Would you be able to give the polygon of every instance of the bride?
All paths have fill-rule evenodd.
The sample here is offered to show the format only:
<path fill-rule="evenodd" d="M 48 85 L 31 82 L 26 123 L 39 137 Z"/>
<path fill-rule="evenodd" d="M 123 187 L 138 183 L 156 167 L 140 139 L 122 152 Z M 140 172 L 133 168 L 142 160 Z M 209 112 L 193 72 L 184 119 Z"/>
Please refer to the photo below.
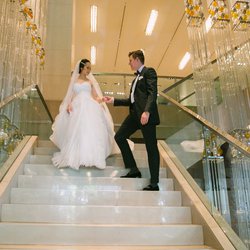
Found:
<path fill-rule="evenodd" d="M 114 140 L 114 128 L 112 118 L 105 103 L 102 102 L 102 93 L 99 86 L 91 72 L 91 62 L 87 59 L 83 59 L 77 63 L 70 82 L 67 93 L 59 109 L 59 113 L 55 119 L 55 121 L 52 126 L 53 132 L 49 139 L 61 150 L 58 152 L 54 153 L 52 160 L 53 164 L 58 167 L 70 167 L 74 169 L 79 169 L 80 166 L 88 167 L 95 166 L 100 169 L 104 169 L 106 166 L 106 158 L 111 154 L 118 153 L 118 148 Z"/>

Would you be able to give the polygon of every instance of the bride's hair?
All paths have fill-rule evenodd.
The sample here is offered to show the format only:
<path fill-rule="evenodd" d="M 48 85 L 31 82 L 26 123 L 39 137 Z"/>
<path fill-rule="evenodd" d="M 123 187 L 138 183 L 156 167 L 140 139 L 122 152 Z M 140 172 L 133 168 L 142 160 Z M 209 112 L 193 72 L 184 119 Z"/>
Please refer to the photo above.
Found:
<path fill-rule="evenodd" d="M 82 70 L 86 64 L 86 63 L 90 63 L 91 62 L 87 59 L 82 59 L 79 64 L 79 74 L 80 74 Z"/>

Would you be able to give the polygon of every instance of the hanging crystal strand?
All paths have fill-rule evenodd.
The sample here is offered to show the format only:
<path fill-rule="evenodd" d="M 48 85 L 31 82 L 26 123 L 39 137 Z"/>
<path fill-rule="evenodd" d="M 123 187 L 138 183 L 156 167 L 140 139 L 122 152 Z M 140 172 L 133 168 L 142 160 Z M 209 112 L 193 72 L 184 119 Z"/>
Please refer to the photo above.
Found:
<path fill-rule="evenodd" d="M 39 51 L 36 57 L 35 71 L 34 82 L 34 83 L 38 84 L 40 82 L 40 78 L 39 61 Z M 41 0 L 37 0 L 35 1 L 35 5 L 34 9 L 36 10 L 34 14 L 34 17 L 35 23 L 40 24 L 40 4 Z M 40 37 L 41 39 L 41 34 L 39 31 Z M 40 25 L 39 26 L 40 28 Z"/>
<path fill-rule="evenodd" d="M 2 60 L 1 65 L 2 69 L 1 82 L 1 94 L 0 98 L 2 102 L 3 101 L 5 93 L 5 89 L 7 74 L 7 65 L 6 54 L 8 42 L 8 38 L 9 26 L 10 11 L 9 11 L 11 3 L 10 1 L 6 0 L 5 2 L 4 9 L 4 13 L 2 25 L 3 29 L 2 27 L 1 45 L 2 43 L 1 52 Z"/>
<path fill-rule="evenodd" d="M 36 47 L 34 43 L 34 42 L 30 44 L 32 53 L 31 52 L 31 57 L 29 61 L 30 75 L 30 84 L 36 84 L 38 80 L 37 77 L 37 60 L 36 51 Z M 33 24 L 37 23 L 36 17 L 39 16 L 35 13 L 37 13 L 37 8 L 36 10 L 37 4 L 37 0 L 34 0 L 32 3 L 31 7 L 33 11 L 33 20 L 32 18 Z M 32 36 L 32 27 L 30 31 L 31 33 Z"/>
<path fill-rule="evenodd" d="M 3 98 L 5 98 L 13 94 L 13 90 L 14 74 L 13 74 L 15 55 L 15 49 L 16 43 L 15 45 L 16 27 L 17 17 L 19 13 L 17 13 L 17 3 L 14 1 L 10 1 L 9 16 L 8 24 L 7 43 L 5 54 L 5 69 L 6 74 L 4 86 L 4 93 Z M 5 107 L 4 112 L 9 118 L 12 112 L 12 105 L 7 105 L 9 106 Z"/>
<path fill-rule="evenodd" d="M 234 48 L 232 44 L 232 40 L 230 30 L 228 9 L 224 0 L 208 0 L 209 10 L 209 18 L 211 22 L 212 29 L 214 41 L 214 46 L 216 55 L 221 89 L 223 100 L 224 108 L 227 112 L 229 116 L 221 118 L 225 120 L 220 122 L 220 126 L 227 130 L 231 130 L 234 128 L 239 128 L 243 126 L 246 122 L 247 114 L 244 101 L 240 87 L 237 80 L 237 71 L 234 70 L 235 57 L 234 52 Z"/>
<path fill-rule="evenodd" d="M 249 121 L 250 110 L 249 109 L 249 90 L 248 85 L 249 78 L 247 77 L 249 74 L 249 50 L 245 51 L 241 48 L 248 48 L 250 39 L 245 36 L 248 32 L 244 31 L 234 31 L 232 34 L 229 17 L 225 2 L 221 0 L 213 0 L 209 6 L 210 19 L 212 20 L 212 30 L 214 41 L 214 45 L 217 61 L 221 90 L 223 101 L 224 109 L 228 115 L 226 121 L 220 123 L 225 125 L 224 129 L 231 131 L 236 138 L 246 144 L 247 144 L 245 129 Z M 250 236 L 249 231 L 250 226 L 249 213 L 250 206 L 249 199 L 249 160 L 242 157 L 241 153 L 234 149 L 232 149 L 233 155 L 232 153 L 233 159 L 230 166 L 232 169 L 232 177 L 233 185 L 230 186 L 233 190 L 230 198 L 232 206 L 233 217 L 238 219 L 234 221 L 232 226 L 244 242 L 249 246 L 249 240 Z M 234 20 L 234 28 L 239 29 L 242 25 Z M 244 39 L 243 37 L 240 33 L 244 34 Z"/>
<path fill-rule="evenodd" d="M 249 159 L 247 159 L 243 158 L 241 163 L 242 165 L 245 188 L 244 187 L 246 201 L 245 204 L 246 218 L 247 228 L 247 232 L 248 238 L 249 240 L 250 232 L 250 198 L 249 194 L 250 190 L 250 180 L 249 169 L 250 163 Z M 247 243 L 250 245 L 250 242 Z"/>
<path fill-rule="evenodd" d="M 15 80 L 15 92 L 16 92 L 22 89 L 22 82 L 21 71 L 23 63 L 22 61 L 23 55 L 22 56 L 23 51 L 24 37 L 27 36 L 26 32 L 25 23 L 25 19 L 23 15 L 20 15 L 18 24 L 17 25 L 16 45 L 15 54 L 16 52 L 16 58 L 14 67 L 15 71 L 14 70 Z"/>
<path fill-rule="evenodd" d="M 237 217 L 237 225 L 238 233 L 240 237 L 245 243 L 250 248 L 250 241 L 249 243 L 250 235 L 250 194 L 249 196 L 250 190 L 250 184 L 249 180 L 250 176 L 249 172 L 250 170 L 250 159 L 245 157 L 237 150 L 233 146 L 231 150 L 232 154 L 232 160 L 231 164 L 232 170 L 232 181 L 233 179 L 232 191 L 235 197 L 235 214 Z M 232 132 L 234 137 L 246 145 L 250 147 L 250 130 L 237 129 Z"/>
<path fill-rule="evenodd" d="M 250 133 L 249 129 L 250 119 L 250 112 L 249 95 L 250 91 L 249 86 L 249 76 L 250 64 L 249 47 L 250 35 L 249 31 L 250 25 L 250 18 L 249 1 L 240 1 L 230 0 L 231 7 L 233 30 L 231 36 L 233 47 L 235 48 L 232 66 L 232 70 L 234 74 L 235 85 L 237 88 L 238 103 L 234 103 L 239 106 L 240 113 L 242 113 L 242 123 L 240 127 L 235 127 L 231 132 L 233 136 L 246 145 L 250 147 Z M 245 158 L 241 153 L 234 148 L 232 148 L 232 173 L 236 207 L 236 214 L 238 218 L 237 225 L 239 236 L 250 249 L 250 241 L 249 243 L 250 235 L 250 187 L 249 180 L 250 162 L 249 158 Z"/>
<path fill-rule="evenodd" d="M 7 24 L 8 29 L 5 40 L 6 45 L 5 49 L 4 58 L 5 66 L 4 64 L 5 73 L 4 71 L 5 78 L 3 90 L 4 94 L 3 93 L 3 98 L 4 98 L 12 94 L 13 94 L 13 88 L 12 90 L 13 80 L 13 71 L 15 56 L 15 49 L 16 45 L 15 43 L 16 29 L 17 25 L 16 24 L 18 20 L 17 19 L 19 12 L 18 14 L 17 2 L 13 1 L 10 1 L 8 13 L 8 26 Z"/>
<path fill-rule="evenodd" d="M 244 110 L 246 110 L 246 121 L 243 127 L 245 127 L 250 124 L 250 80 L 249 82 L 250 76 L 250 36 L 249 31 L 249 27 L 248 30 L 236 31 L 234 31 L 235 41 L 236 45 L 234 46 L 238 49 L 235 50 L 235 61 L 234 68 L 236 73 L 238 83 L 241 90 L 242 96 L 242 101 L 244 106 Z"/>
<path fill-rule="evenodd" d="M 16 65 L 17 55 L 16 51 L 20 41 L 17 40 L 18 34 L 18 28 L 20 20 L 20 10 L 19 5 L 17 1 L 15 1 L 13 7 L 13 12 L 15 16 L 15 17 L 13 20 L 12 31 L 13 31 L 11 39 L 11 53 L 10 55 L 11 57 L 9 61 L 10 61 L 10 65 L 11 65 L 9 74 L 10 78 L 10 83 L 9 81 L 10 86 L 6 94 L 11 95 L 16 93 L 16 82 L 15 67 L 19 65 Z"/>
<path fill-rule="evenodd" d="M 9 0 L 6 0 L 2 1 L 0 6 L 1 10 L 0 23 L 0 59 L 1 57 L 0 66 L 0 101 L 4 100 L 3 99 L 3 95 L 4 89 L 3 90 L 4 82 L 4 71 L 5 66 L 4 57 L 5 48 L 4 37 L 7 30 L 6 27 L 7 21 L 8 5 L 7 1 Z"/>
<path fill-rule="evenodd" d="M 208 196 L 213 205 L 217 210 L 213 209 L 213 213 L 218 213 L 218 210 L 230 225 L 231 223 L 231 217 L 230 212 L 228 195 L 227 188 L 226 174 L 225 170 L 224 159 L 221 155 L 220 148 L 218 141 L 218 139 L 215 134 L 211 132 L 206 128 L 203 128 L 204 146 L 205 150 L 203 160 L 204 177 L 205 185 L 205 192 Z"/>
<path fill-rule="evenodd" d="M 243 104 L 247 114 L 247 120 L 246 124 L 244 124 L 243 128 L 250 124 L 250 105 L 249 100 L 250 92 L 249 85 L 250 83 L 249 78 L 250 72 L 249 74 L 250 64 L 249 56 L 250 28 L 250 0 L 240 0 L 242 1 L 230 0 L 231 8 L 233 28 L 234 32 L 233 33 L 234 37 L 233 41 L 236 48 L 235 57 L 235 62 L 234 69 L 237 73 L 236 75 L 238 83 L 241 89 L 242 94 Z"/>
<path fill-rule="evenodd" d="M 215 88 L 215 83 L 212 74 L 212 66 L 210 63 L 210 54 L 207 41 L 204 22 L 204 16 L 202 10 L 201 1 L 199 0 L 194 1 L 186 0 L 185 3 L 185 8 L 188 26 L 188 34 L 190 42 L 190 49 L 192 57 L 194 82 L 197 102 L 198 113 L 205 118 L 218 126 L 219 122 L 217 110 L 217 104 Z M 204 129 L 204 136 L 205 150 L 203 162 L 206 192 L 214 208 L 222 214 L 229 223 L 231 222 L 228 198 L 225 171 L 224 158 L 219 153 L 217 139 L 215 135 L 211 134 L 209 130 Z"/>
<path fill-rule="evenodd" d="M 46 18 L 47 16 L 45 11 L 47 10 L 48 5 L 48 1 L 40 1 L 39 21 L 40 33 L 42 40 L 45 41 L 46 39 Z M 41 69 L 44 67 L 45 53 L 45 51 L 43 47 L 40 55 L 39 58 L 39 65 Z M 40 79 L 38 83 L 40 83 L 40 86 L 39 86 L 42 90 L 41 72 L 40 70 L 39 80 Z"/>
<path fill-rule="evenodd" d="M 193 67 L 194 83 L 197 101 L 197 106 L 199 114 L 216 125 L 218 125 L 218 118 L 216 98 L 215 89 L 212 73 L 210 61 L 210 55 L 206 39 L 204 25 L 204 16 L 202 8 L 202 4 L 201 0 L 193 0 L 195 1 L 184 0 L 185 4 L 185 8 L 187 21 L 188 25 L 188 34 L 190 42 L 190 48 L 192 59 Z"/>
<path fill-rule="evenodd" d="M 218 157 L 218 158 L 215 162 L 215 163 L 217 167 L 218 179 L 220 194 L 220 203 L 221 207 L 220 210 L 223 216 L 230 225 L 231 225 L 231 214 L 229 204 L 228 190 L 227 185 L 227 181 L 225 168 L 224 161 L 223 157 Z"/>
<path fill-rule="evenodd" d="M 235 194 L 236 200 L 235 198 L 236 206 L 236 211 L 238 226 L 238 233 L 240 237 L 243 241 L 248 247 L 249 249 L 250 245 L 249 239 L 250 237 L 250 205 L 249 194 L 250 190 L 249 181 L 250 176 L 249 175 L 249 169 L 250 163 L 249 159 L 245 159 L 241 157 L 243 156 L 236 151 L 238 150 L 234 150 L 234 152 L 236 152 L 233 157 L 234 157 L 232 161 L 232 172 L 234 177 L 233 180 L 233 186 Z"/>

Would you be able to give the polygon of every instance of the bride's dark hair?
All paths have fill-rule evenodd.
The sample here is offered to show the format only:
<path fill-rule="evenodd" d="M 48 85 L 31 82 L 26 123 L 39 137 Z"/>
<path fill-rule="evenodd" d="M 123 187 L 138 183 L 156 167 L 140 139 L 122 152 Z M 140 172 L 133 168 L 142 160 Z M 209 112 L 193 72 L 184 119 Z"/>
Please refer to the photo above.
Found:
<path fill-rule="evenodd" d="M 82 70 L 86 64 L 86 63 L 90 63 L 91 62 L 87 59 L 83 59 L 80 61 L 79 68 L 79 74 L 80 74 Z"/>

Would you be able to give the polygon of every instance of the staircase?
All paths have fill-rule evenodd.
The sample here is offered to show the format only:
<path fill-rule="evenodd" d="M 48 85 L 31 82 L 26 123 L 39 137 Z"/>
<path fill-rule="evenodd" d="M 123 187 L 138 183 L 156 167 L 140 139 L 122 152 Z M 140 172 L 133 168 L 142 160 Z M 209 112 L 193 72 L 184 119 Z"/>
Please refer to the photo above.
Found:
<path fill-rule="evenodd" d="M 3 204 L 1 211 L 0 236 L 0 249 L 64 249 L 69 245 L 71 250 L 78 249 L 204 249 L 212 249 L 203 245 L 203 233 L 202 226 L 192 224 L 191 211 L 189 207 L 182 206 L 182 196 L 180 191 L 174 191 L 173 180 L 167 178 L 165 168 L 160 168 L 160 192 L 140 191 L 149 181 L 149 173 L 146 154 L 144 145 L 136 144 L 134 154 L 142 175 L 142 179 L 133 179 L 119 178 L 119 176 L 127 173 L 120 155 L 112 156 L 107 159 L 107 168 L 103 170 L 92 168 L 82 168 L 78 171 L 68 168 L 56 169 L 51 162 L 51 155 L 57 150 L 49 141 L 40 141 L 24 167 L 24 173 L 18 176 L 18 185 L 10 190 L 10 204 Z M 29 248 L 36 245 L 41 247 Z M 53 248 L 60 245 L 60 248 Z"/>

